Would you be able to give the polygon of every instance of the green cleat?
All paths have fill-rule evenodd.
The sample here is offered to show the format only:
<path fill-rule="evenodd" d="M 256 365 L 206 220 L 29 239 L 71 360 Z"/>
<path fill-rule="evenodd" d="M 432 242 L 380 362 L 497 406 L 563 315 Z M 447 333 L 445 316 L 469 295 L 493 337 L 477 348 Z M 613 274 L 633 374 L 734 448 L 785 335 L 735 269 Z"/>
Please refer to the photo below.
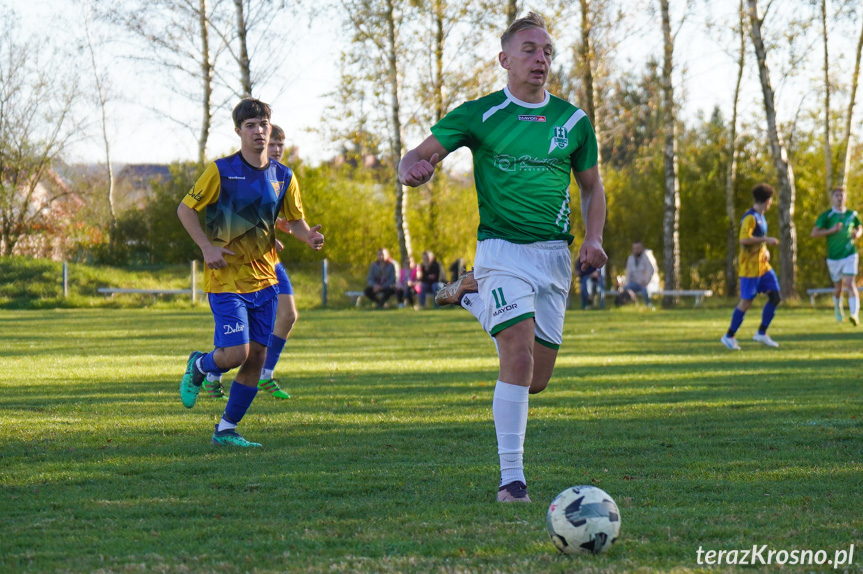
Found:
<path fill-rule="evenodd" d="M 199 371 L 195 365 L 198 358 L 205 353 L 195 351 L 190 354 L 185 373 L 180 383 L 179 390 L 181 401 L 186 408 L 191 408 L 195 405 L 202 383 L 205 379 L 205 374 Z"/>
<path fill-rule="evenodd" d="M 227 400 L 229 398 L 225 395 L 223 387 L 220 380 L 213 381 L 205 380 L 202 384 L 203 389 L 207 392 L 208 396 L 213 399 Z"/>
<path fill-rule="evenodd" d="M 281 399 L 289 399 L 290 395 L 279 387 L 276 379 L 261 379 L 258 384 L 258 388 L 271 394 L 274 398 Z"/>
<path fill-rule="evenodd" d="M 216 424 L 214 433 L 212 439 L 212 444 L 223 446 L 233 446 L 245 448 L 256 447 L 261 447 L 261 444 L 248 441 L 233 429 L 227 429 L 223 431 L 218 431 L 218 424 Z"/>

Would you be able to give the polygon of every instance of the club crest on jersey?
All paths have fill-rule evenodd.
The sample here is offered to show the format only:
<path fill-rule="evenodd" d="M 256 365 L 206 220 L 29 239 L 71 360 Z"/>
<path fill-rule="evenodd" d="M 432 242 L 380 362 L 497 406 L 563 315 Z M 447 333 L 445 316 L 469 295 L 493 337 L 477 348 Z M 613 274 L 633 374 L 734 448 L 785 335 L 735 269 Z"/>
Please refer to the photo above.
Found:
<path fill-rule="evenodd" d="M 554 127 L 554 136 L 552 139 L 552 143 L 561 149 L 565 149 L 568 144 L 567 132 L 566 128 L 561 126 Z"/>
<path fill-rule="evenodd" d="M 519 115 L 518 117 L 519 121 L 539 122 L 542 123 L 546 122 L 546 116 L 532 115 Z"/>
<path fill-rule="evenodd" d="M 282 186 L 283 182 L 274 181 L 270 181 L 271 184 L 276 194 L 278 195 Z"/>

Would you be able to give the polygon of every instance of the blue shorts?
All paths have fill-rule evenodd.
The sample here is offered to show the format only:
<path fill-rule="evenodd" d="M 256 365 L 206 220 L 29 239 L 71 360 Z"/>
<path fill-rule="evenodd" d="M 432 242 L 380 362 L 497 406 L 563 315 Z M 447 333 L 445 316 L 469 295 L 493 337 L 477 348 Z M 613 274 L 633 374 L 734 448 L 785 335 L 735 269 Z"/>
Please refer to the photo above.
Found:
<path fill-rule="evenodd" d="M 775 272 L 771 269 L 766 273 L 758 277 L 753 278 L 745 277 L 740 277 L 740 298 L 746 300 L 753 300 L 758 293 L 765 293 L 771 291 L 780 292 L 779 282 Z"/>
<path fill-rule="evenodd" d="M 215 322 L 214 345 L 218 348 L 246 345 L 250 340 L 265 346 L 269 345 L 269 339 L 272 332 L 276 315 L 278 290 L 276 286 L 271 286 L 256 292 L 240 294 L 234 293 L 209 293 L 209 301 Z"/>
<path fill-rule="evenodd" d="M 278 262 L 275 267 L 275 271 L 278 281 L 279 295 L 292 295 L 294 294 L 291 283 L 285 268 L 281 262 Z"/>

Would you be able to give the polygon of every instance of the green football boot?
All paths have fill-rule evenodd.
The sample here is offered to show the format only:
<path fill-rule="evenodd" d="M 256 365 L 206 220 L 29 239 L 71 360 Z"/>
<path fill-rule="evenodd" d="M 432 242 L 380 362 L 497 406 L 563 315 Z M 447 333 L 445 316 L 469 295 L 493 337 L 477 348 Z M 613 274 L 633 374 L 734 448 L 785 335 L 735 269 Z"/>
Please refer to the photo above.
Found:
<path fill-rule="evenodd" d="M 180 397 L 183 404 L 186 408 L 192 408 L 195 404 L 203 382 L 205 379 L 205 374 L 199 371 L 195 365 L 198 358 L 205 354 L 201 352 L 195 351 L 190 354 L 185 373 L 180 383 L 179 390 Z"/>
<path fill-rule="evenodd" d="M 218 424 L 216 424 L 214 433 L 212 439 L 212 444 L 223 446 L 234 446 L 244 448 L 259 447 L 263 446 L 261 444 L 248 441 L 233 429 L 227 429 L 223 431 L 218 431 Z"/>
<path fill-rule="evenodd" d="M 226 400 L 229 398 L 225 395 L 223 386 L 220 380 L 213 381 L 205 380 L 202 384 L 203 389 L 206 391 L 208 396 L 213 399 Z"/>
<path fill-rule="evenodd" d="M 277 399 L 289 399 L 291 395 L 281 389 L 277 382 L 277 379 L 261 379 L 258 384 L 258 388 L 267 392 Z"/>

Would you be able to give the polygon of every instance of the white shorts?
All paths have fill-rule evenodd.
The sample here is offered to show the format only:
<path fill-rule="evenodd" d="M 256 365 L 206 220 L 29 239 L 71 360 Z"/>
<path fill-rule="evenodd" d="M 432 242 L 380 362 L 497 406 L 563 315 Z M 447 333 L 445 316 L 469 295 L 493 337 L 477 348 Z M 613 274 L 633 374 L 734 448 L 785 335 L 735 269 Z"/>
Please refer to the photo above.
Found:
<path fill-rule="evenodd" d="M 530 318 L 535 319 L 535 334 L 537 342 L 553 349 L 558 349 L 561 344 L 567 297 L 570 287 L 572 271 L 569 247 L 566 241 L 561 240 L 528 244 L 516 244 L 500 239 L 488 239 L 478 242 L 474 272 L 484 310 L 481 314 L 484 329 L 493 336 L 509 326 Z"/>
<path fill-rule="evenodd" d="M 858 265 L 859 257 L 856 253 L 842 259 L 835 260 L 831 259 L 827 259 L 827 263 L 831 279 L 835 283 L 841 282 L 844 275 L 845 276 L 856 276 L 858 273 Z"/>

